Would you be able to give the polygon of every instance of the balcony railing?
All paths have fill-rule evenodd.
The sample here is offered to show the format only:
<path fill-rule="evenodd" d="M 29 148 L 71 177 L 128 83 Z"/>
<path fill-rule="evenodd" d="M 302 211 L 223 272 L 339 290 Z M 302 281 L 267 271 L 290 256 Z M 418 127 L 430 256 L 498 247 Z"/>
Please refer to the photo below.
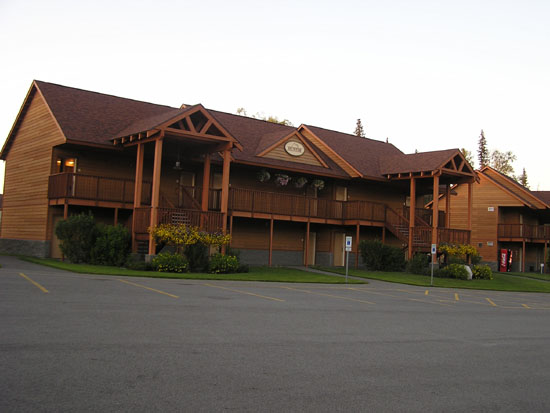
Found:
<path fill-rule="evenodd" d="M 366 220 L 384 222 L 385 218 L 385 204 L 363 201 L 339 201 L 295 195 L 282 194 L 271 192 L 267 192 L 236 188 L 230 188 L 228 210 L 237 211 L 295 216 L 326 219 L 343 220 Z"/>
<path fill-rule="evenodd" d="M 533 240 L 550 240 L 550 225 L 540 225 L 518 224 L 498 224 L 498 237 L 501 238 L 532 239 Z"/>
<path fill-rule="evenodd" d="M 223 214 L 213 211 L 202 211 L 190 209 L 168 208 L 158 208 L 158 224 L 183 224 L 195 226 L 209 232 L 221 232 L 223 228 Z M 140 207 L 134 209 L 135 218 L 134 222 L 135 228 L 135 232 L 139 234 L 143 234 L 147 233 L 150 226 L 151 207 Z"/>
<path fill-rule="evenodd" d="M 78 174 L 74 173 L 60 173 L 49 176 L 48 199 L 69 198 L 87 200 L 126 203 L 133 203 L 134 199 L 134 180 Z M 141 200 L 142 204 L 150 204 L 151 200 L 151 182 L 143 182 L 142 198 Z"/>

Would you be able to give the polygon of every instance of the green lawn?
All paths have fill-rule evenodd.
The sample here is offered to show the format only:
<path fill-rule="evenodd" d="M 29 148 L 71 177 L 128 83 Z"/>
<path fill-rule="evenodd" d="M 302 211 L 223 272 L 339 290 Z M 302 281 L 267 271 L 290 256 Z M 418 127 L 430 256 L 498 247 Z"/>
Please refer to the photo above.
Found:
<path fill-rule="evenodd" d="M 526 273 L 516 272 L 512 272 L 514 273 L 507 273 L 514 276 L 516 276 L 542 280 L 549 281 L 550 281 L 550 274 L 544 274 L 528 272 Z"/>
<path fill-rule="evenodd" d="M 85 264 L 74 264 L 53 259 L 44 259 L 29 257 L 20 257 L 20 259 L 30 262 L 59 269 L 78 273 L 120 276 L 187 279 L 220 280 L 251 281 L 280 282 L 311 283 L 341 284 L 346 282 L 343 277 L 320 274 L 282 267 L 251 267 L 249 273 L 227 274 L 185 273 L 164 273 L 152 271 L 139 271 L 116 267 Z M 367 281 L 348 279 L 349 283 L 358 284 L 363 284 Z"/>
<path fill-rule="evenodd" d="M 462 280 L 434 277 L 434 287 L 457 288 L 487 290 L 529 292 L 539 292 L 550 293 L 550 282 L 542 281 L 524 276 L 520 276 L 501 273 L 493 273 L 494 280 Z M 375 272 L 363 270 L 350 269 L 348 274 L 353 276 L 390 282 L 421 286 L 430 286 L 430 276 L 417 275 L 401 272 Z M 345 268 L 323 267 L 315 267 L 325 271 L 330 271 L 345 274 Z"/>

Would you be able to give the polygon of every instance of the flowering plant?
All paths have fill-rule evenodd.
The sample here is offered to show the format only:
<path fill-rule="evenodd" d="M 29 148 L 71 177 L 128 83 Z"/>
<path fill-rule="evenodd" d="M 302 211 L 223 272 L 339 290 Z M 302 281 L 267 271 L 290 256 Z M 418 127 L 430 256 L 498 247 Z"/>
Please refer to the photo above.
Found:
<path fill-rule="evenodd" d="M 323 180 L 319 179 L 316 179 L 311 182 L 312 187 L 313 187 L 318 190 L 322 190 L 324 188 L 325 184 Z"/>
<path fill-rule="evenodd" d="M 275 184 L 280 187 L 286 186 L 289 182 L 291 179 L 288 175 L 284 174 L 278 174 L 276 175 L 275 176 Z"/>
<path fill-rule="evenodd" d="M 303 188 L 307 183 L 308 182 L 306 178 L 304 177 L 300 177 L 295 180 L 294 181 L 294 186 L 297 188 Z"/>
<path fill-rule="evenodd" d="M 263 182 L 268 182 L 271 177 L 270 173 L 267 170 L 263 169 L 257 173 L 257 177 L 258 181 Z"/>

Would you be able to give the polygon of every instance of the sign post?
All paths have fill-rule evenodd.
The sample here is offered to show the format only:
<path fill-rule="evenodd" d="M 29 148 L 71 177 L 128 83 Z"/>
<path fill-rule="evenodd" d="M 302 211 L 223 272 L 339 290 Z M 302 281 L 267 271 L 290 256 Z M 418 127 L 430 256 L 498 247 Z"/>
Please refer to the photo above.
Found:
<path fill-rule="evenodd" d="M 435 260 L 435 256 L 437 252 L 437 244 L 432 244 L 431 247 L 431 286 L 433 286 L 433 279 Z"/>
<path fill-rule="evenodd" d="M 352 250 L 352 237 L 350 236 L 346 236 L 345 239 L 346 262 L 346 285 L 348 282 L 348 277 L 349 259 L 349 252 L 353 251 Z"/>

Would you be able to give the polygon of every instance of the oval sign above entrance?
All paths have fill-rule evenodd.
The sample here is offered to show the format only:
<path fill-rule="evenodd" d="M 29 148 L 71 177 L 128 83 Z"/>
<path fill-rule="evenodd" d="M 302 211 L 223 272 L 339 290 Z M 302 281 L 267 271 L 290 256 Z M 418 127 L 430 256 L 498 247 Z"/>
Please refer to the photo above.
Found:
<path fill-rule="evenodd" d="M 284 147 L 286 152 L 290 155 L 295 156 L 300 156 L 304 154 L 305 150 L 304 146 L 300 143 L 295 141 L 290 141 L 286 143 Z"/>

